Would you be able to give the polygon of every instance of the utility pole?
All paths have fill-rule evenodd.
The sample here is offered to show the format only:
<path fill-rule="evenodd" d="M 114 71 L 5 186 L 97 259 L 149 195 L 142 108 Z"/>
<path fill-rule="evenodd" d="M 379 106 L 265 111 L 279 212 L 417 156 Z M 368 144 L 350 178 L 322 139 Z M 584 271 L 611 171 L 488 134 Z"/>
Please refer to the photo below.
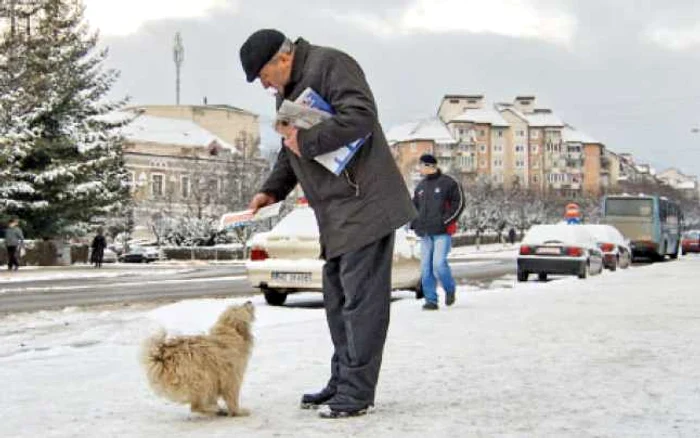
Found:
<path fill-rule="evenodd" d="M 175 36 L 175 40 L 173 52 L 173 56 L 176 68 L 176 104 L 180 106 L 181 73 L 181 67 L 183 63 L 184 59 L 184 47 L 182 42 L 182 38 L 180 32 L 177 32 Z"/>

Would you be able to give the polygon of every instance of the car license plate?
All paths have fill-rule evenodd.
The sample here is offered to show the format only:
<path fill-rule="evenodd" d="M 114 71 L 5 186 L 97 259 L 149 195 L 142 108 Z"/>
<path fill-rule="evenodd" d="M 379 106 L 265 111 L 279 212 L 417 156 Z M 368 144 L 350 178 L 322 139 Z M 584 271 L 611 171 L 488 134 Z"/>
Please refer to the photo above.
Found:
<path fill-rule="evenodd" d="M 562 250 L 558 247 L 538 247 L 536 250 L 536 254 L 549 255 L 560 255 Z"/>
<path fill-rule="evenodd" d="M 285 272 L 273 271 L 271 274 L 272 281 L 273 280 L 292 283 L 312 283 L 312 274 L 309 272 Z"/>

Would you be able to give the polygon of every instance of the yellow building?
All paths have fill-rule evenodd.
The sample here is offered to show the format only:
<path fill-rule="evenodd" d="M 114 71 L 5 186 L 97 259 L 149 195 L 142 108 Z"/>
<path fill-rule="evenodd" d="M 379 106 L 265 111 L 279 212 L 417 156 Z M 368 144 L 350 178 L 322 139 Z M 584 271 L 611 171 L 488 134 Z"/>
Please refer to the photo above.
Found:
<path fill-rule="evenodd" d="M 214 135 L 237 148 L 247 157 L 255 157 L 259 152 L 258 147 L 260 139 L 259 116 L 248 111 L 228 105 L 139 105 L 127 109 L 151 116 L 189 121 L 194 123 Z"/>

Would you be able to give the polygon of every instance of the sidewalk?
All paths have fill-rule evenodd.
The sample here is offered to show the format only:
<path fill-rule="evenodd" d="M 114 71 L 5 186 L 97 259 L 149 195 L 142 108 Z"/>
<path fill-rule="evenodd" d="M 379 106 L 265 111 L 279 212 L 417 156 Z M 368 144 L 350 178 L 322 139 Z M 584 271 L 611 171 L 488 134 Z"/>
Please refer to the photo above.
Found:
<path fill-rule="evenodd" d="M 255 346 L 241 395 L 242 406 L 251 410 L 251 417 L 206 419 L 189 413 L 187 407 L 158 398 L 147 384 L 138 359 L 142 340 L 163 324 L 170 333 L 200 333 L 208 328 L 224 307 L 244 299 L 182 301 L 155 309 L 71 310 L 0 317 L 0 374 L 4 379 L 0 436 L 27 438 L 40 436 L 69 437 L 118 437 L 221 438 L 230 436 L 323 438 L 366 437 L 608 437 L 613 438 L 700 437 L 700 317 L 700 296 L 696 287 L 700 257 L 684 257 L 679 260 L 610 272 L 584 280 L 568 278 L 550 282 L 514 283 L 513 288 L 475 292 L 460 286 L 455 306 L 425 313 L 410 294 L 394 303 L 374 413 L 366 417 L 333 421 L 319 419 L 316 412 L 298 409 L 299 397 L 305 391 L 318 390 L 328 376 L 332 347 L 319 294 L 291 295 L 285 308 L 266 306 L 262 297 L 256 297 Z"/>

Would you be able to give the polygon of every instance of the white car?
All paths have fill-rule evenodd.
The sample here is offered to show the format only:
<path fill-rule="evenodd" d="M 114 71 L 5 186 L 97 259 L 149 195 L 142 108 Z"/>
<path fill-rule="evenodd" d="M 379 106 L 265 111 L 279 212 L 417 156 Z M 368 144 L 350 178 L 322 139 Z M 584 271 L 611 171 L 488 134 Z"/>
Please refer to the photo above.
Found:
<path fill-rule="evenodd" d="M 319 259 L 320 253 L 319 232 L 313 211 L 308 205 L 296 208 L 281 220 L 271 231 L 255 235 L 249 242 L 250 258 L 246 265 L 248 279 L 252 286 L 261 289 L 269 305 L 283 305 L 289 293 L 301 291 L 322 291 L 322 269 L 325 261 Z M 421 296 L 420 267 L 420 244 L 418 238 L 400 228 L 396 233 L 392 275 L 392 289 L 416 290 L 417 296 Z"/>
<path fill-rule="evenodd" d="M 563 275 L 576 275 L 583 280 L 590 274 L 600 274 L 603 269 L 603 255 L 595 239 L 590 232 L 580 225 L 558 225 L 535 225 L 524 236 L 517 261 L 517 277 L 520 282 L 527 281 L 530 274 L 537 274 L 540 281 L 546 281 L 548 274 Z"/>
<path fill-rule="evenodd" d="M 628 242 L 615 226 L 600 224 L 586 224 L 582 226 L 590 232 L 596 240 L 599 247 L 603 253 L 604 267 L 614 272 L 618 267 L 625 269 L 631 265 L 632 261 L 632 253 Z"/>

